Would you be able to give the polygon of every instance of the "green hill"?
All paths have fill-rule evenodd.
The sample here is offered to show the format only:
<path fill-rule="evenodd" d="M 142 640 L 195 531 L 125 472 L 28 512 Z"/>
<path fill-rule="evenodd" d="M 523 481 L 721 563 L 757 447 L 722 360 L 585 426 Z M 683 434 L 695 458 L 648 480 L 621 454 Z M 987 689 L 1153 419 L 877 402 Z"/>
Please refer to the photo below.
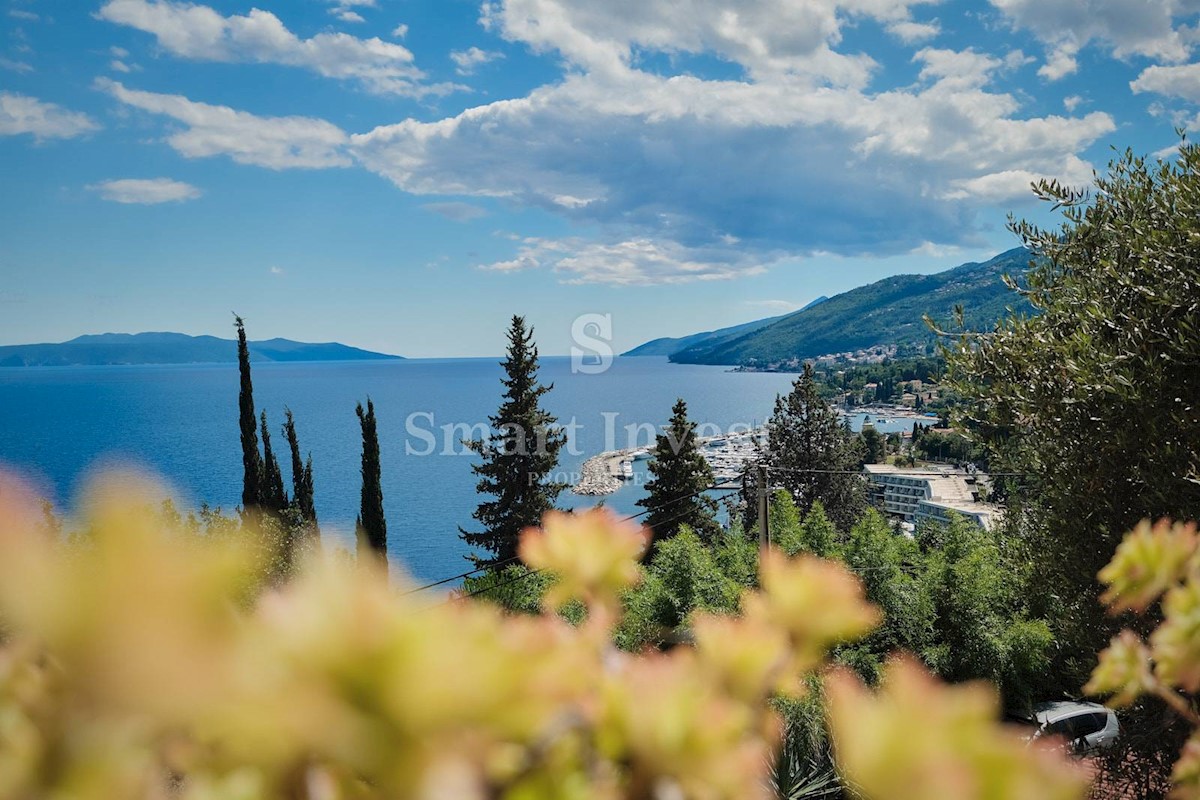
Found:
<path fill-rule="evenodd" d="M 714 346 L 719 343 L 759 330 L 783 318 L 785 314 L 725 328 L 698 333 L 683 337 L 665 337 L 649 341 L 622 354 L 624 356 L 667 356 L 689 349 Z M 804 308 L 810 308 L 828 299 L 823 296 L 808 303 Z"/>
<path fill-rule="evenodd" d="M 956 306 L 962 306 L 968 329 L 987 330 L 1004 315 L 1009 306 L 1028 311 L 1030 307 L 1003 284 L 1003 274 L 1022 275 L 1028 266 L 1029 252 L 1018 247 L 983 263 L 968 263 L 934 275 L 898 275 L 840 294 L 816 305 L 785 316 L 760 329 L 712 343 L 701 343 L 669 355 L 672 362 L 729 365 L 763 365 L 862 349 L 878 345 L 913 344 L 931 340 L 934 336 L 922 320 L 927 313 L 940 323 L 950 324 Z"/>
<path fill-rule="evenodd" d="M 41 366 L 91 366 L 153 364 L 230 363 L 237 361 L 237 341 L 210 336 L 192 336 L 176 333 L 106 334 L 80 336 L 67 342 L 22 345 L 0 346 L 0 367 Z M 337 343 L 322 343 L 312 344 L 277 338 L 269 340 L 248 342 L 252 361 L 319 361 L 396 359 L 401 357 L 367 351 Z"/>

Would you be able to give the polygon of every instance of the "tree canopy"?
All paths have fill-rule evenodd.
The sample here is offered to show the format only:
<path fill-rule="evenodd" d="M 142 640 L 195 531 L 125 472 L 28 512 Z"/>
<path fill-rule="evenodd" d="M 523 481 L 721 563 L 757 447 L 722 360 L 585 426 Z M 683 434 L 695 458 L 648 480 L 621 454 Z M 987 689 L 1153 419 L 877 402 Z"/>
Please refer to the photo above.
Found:
<path fill-rule="evenodd" d="M 538 378 L 538 349 L 523 316 L 514 316 L 509 327 L 507 354 L 502 364 L 505 374 L 503 400 L 496 414 L 490 417 L 491 435 L 485 439 L 469 441 L 467 445 L 480 455 L 480 462 L 472 467 L 479 480 L 476 486 L 477 493 L 493 497 L 480 503 L 473 516 L 484 528 L 480 531 L 459 530 L 462 540 L 489 555 L 473 554 L 470 558 L 479 566 L 492 566 L 511 563 L 516 557 L 519 534 L 524 529 L 538 524 L 546 512 L 554 508 L 556 499 L 567 484 L 553 479 L 552 474 L 558 463 L 558 454 L 566 440 L 554 417 L 540 406 L 541 399 L 554 385 L 541 385 Z"/>

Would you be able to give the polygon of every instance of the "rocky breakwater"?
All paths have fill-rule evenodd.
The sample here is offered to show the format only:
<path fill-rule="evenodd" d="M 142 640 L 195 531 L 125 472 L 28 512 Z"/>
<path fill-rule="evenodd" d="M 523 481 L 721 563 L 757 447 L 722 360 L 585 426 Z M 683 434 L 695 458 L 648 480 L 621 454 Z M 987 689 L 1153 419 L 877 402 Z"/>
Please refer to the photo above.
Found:
<path fill-rule="evenodd" d="M 624 466 L 637 455 L 645 451 L 636 449 L 609 451 L 590 458 L 582 464 L 580 481 L 571 489 L 575 494 L 585 496 L 602 496 L 614 493 L 629 475 Z"/>

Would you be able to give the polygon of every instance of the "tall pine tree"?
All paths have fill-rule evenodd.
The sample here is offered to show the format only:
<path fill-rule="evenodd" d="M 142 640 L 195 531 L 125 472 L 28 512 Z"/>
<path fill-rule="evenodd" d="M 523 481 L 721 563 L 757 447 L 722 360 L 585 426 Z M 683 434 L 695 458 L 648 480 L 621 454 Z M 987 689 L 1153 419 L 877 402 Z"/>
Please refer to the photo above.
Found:
<path fill-rule="evenodd" d="M 652 477 L 646 484 L 647 496 L 636 504 L 649 510 L 645 523 L 654 531 L 650 554 L 661 541 L 674 535 L 681 525 L 689 525 L 702 539 L 711 540 L 720 529 L 715 519 L 716 502 L 703 492 L 714 483 L 711 467 L 697 446 L 694 423 L 689 420 L 685 401 L 681 397 L 674 405 L 670 422 L 663 434 L 657 436 L 654 456 L 648 467 Z"/>
<path fill-rule="evenodd" d="M 263 450 L 261 464 L 262 473 L 260 481 L 261 504 L 263 509 L 279 517 L 289 504 L 278 462 L 272 448 L 265 409 L 261 414 L 260 430 Z"/>
<path fill-rule="evenodd" d="M 306 462 L 302 460 L 293 414 L 290 409 L 285 407 L 285 420 L 283 432 L 288 443 L 291 459 L 293 490 L 292 502 L 308 535 L 319 536 L 319 528 L 315 509 L 312 468 L 312 458 L 310 452 Z"/>
<path fill-rule="evenodd" d="M 242 503 L 243 512 L 247 512 L 262 505 L 262 492 L 261 488 L 262 466 L 259 453 L 257 435 L 257 423 L 254 406 L 249 355 L 243 320 L 235 314 L 235 324 L 238 340 L 238 356 L 240 379 L 239 402 L 239 420 L 244 471 L 243 480 Z"/>
<path fill-rule="evenodd" d="M 865 485 L 860 473 L 862 452 L 859 438 L 845 429 L 831 406 L 821 397 L 814 379 L 811 365 L 807 364 L 788 395 L 777 397 L 774 412 L 768 426 L 769 435 L 765 462 L 770 470 L 771 483 L 788 489 L 801 513 L 807 515 L 817 500 L 821 502 L 830 518 L 845 531 L 854 524 L 865 509 Z"/>
<path fill-rule="evenodd" d="M 505 372 L 503 400 L 496 415 L 489 417 L 492 433 L 487 439 L 466 443 L 481 456 L 481 462 L 472 468 L 479 479 L 476 492 L 496 498 L 480 503 L 473 516 L 483 527 L 482 531 L 472 532 L 459 528 L 464 542 L 491 555 L 473 554 L 470 558 L 479 566 L 490 567 L 507 563 L 516 558 L 519 534 L 524 528 L 540 524 L 543 515 L 554 507 L 557 496 L 567 485 L 550 478 L 558 463 L 558 454 L 566 439 L 555 418 L 540 407 L 540 398 L 554 386 L 538 383 L 538 350 L 523 317 L 513 316 L 509 329 L 507 355 L 502 364 Z"/>
<path fill-rule="evenodd" d="M 361 425 L 363 442 L 361 467 L 362 479 L 360 513 L 356 523 L 358 552 L 361 561 L 373 556 L 387 563 L 387 533 L 383 507 L 383 497 L 381 483 L 380 453 L 378 441 L 376 418 L 372 401 L 368 397 L 366 409 L 359 403 L 355 409 Z"/>

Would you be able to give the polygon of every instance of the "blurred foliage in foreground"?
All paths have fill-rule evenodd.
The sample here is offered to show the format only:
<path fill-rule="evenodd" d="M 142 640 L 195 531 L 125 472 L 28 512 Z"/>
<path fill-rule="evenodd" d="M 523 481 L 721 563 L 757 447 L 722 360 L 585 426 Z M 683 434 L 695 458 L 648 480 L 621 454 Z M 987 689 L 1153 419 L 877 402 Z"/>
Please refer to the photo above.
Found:
<path fill-rule="evenodd" d="M 1092 694 L 1110 694 L 1109 705 L 1120 708 L 1127 706 L 1145 696 L 1157 697 L 1194 728 L 1200 728 L 1195 698 L 1200 689 L 1200 542 L 1195 523 L 1173 523 L 1163 520 L 1156 524 L 1145 521 L 1126 537 L 1108 566 L 1100 574 L 1101 581 L 1109 588 L 1102 598 L 1112 613 L 1133 612 L 1141 614 L 1158 605 L 1162 621 L 1146 640 L 1128 628 L 1117 635 L 1102 655 L 1085 690 Z M 1200 798 L 1200 732 L 1193 732 L 1175 763 L 1172 775 L 1174 798 Z"/>
<path fill-rule="evenodd" d="M 0 479 L 0 798 L 456 798 L 750 798 L 771 796 L 767 772 L 780 727 L 770 697 L 799 693 L 834 644 L 866 634 L 879 618 L 854 577 L 834 562 L 770 553 L 762 564 L 760 589 L 742 595 L 740 617 L 698 613 L 693 620 L 694 646 L 635 656 L 612 647 L 622 593 L 637 576 L 644 531 L 618 524 L 607 512 L 547 515 L 544 529 L 524 533 L 520 555 L 531 567 L 555 573 L 548 604 L 582 603 L 583 619 L 574 626 L 557 614 L 507 615 L 492 605 L 452 599 L 433 606 L 426 595 L 402 595 L 378 565 L 310 555 L 285 584 L 262 580 L 261 555 L 238 538 L 165 529 L 162 515 L 148 512 L 154 487 L 127 480 L 99 485 L 88 497 L 84 534 L 65 540 L 46 530 L 37 502 L 12 479 Z M 831 724 L 845 776 L 872 798 L 1080 798 L 1086 780 L 1060 754 L 1029 747 L 996 724 L 996 697 L 981 684 L 944 688 L 913 662 L 901 659 L 889 666 L 877 696 L 846 671 L 827 678 Z"/>

